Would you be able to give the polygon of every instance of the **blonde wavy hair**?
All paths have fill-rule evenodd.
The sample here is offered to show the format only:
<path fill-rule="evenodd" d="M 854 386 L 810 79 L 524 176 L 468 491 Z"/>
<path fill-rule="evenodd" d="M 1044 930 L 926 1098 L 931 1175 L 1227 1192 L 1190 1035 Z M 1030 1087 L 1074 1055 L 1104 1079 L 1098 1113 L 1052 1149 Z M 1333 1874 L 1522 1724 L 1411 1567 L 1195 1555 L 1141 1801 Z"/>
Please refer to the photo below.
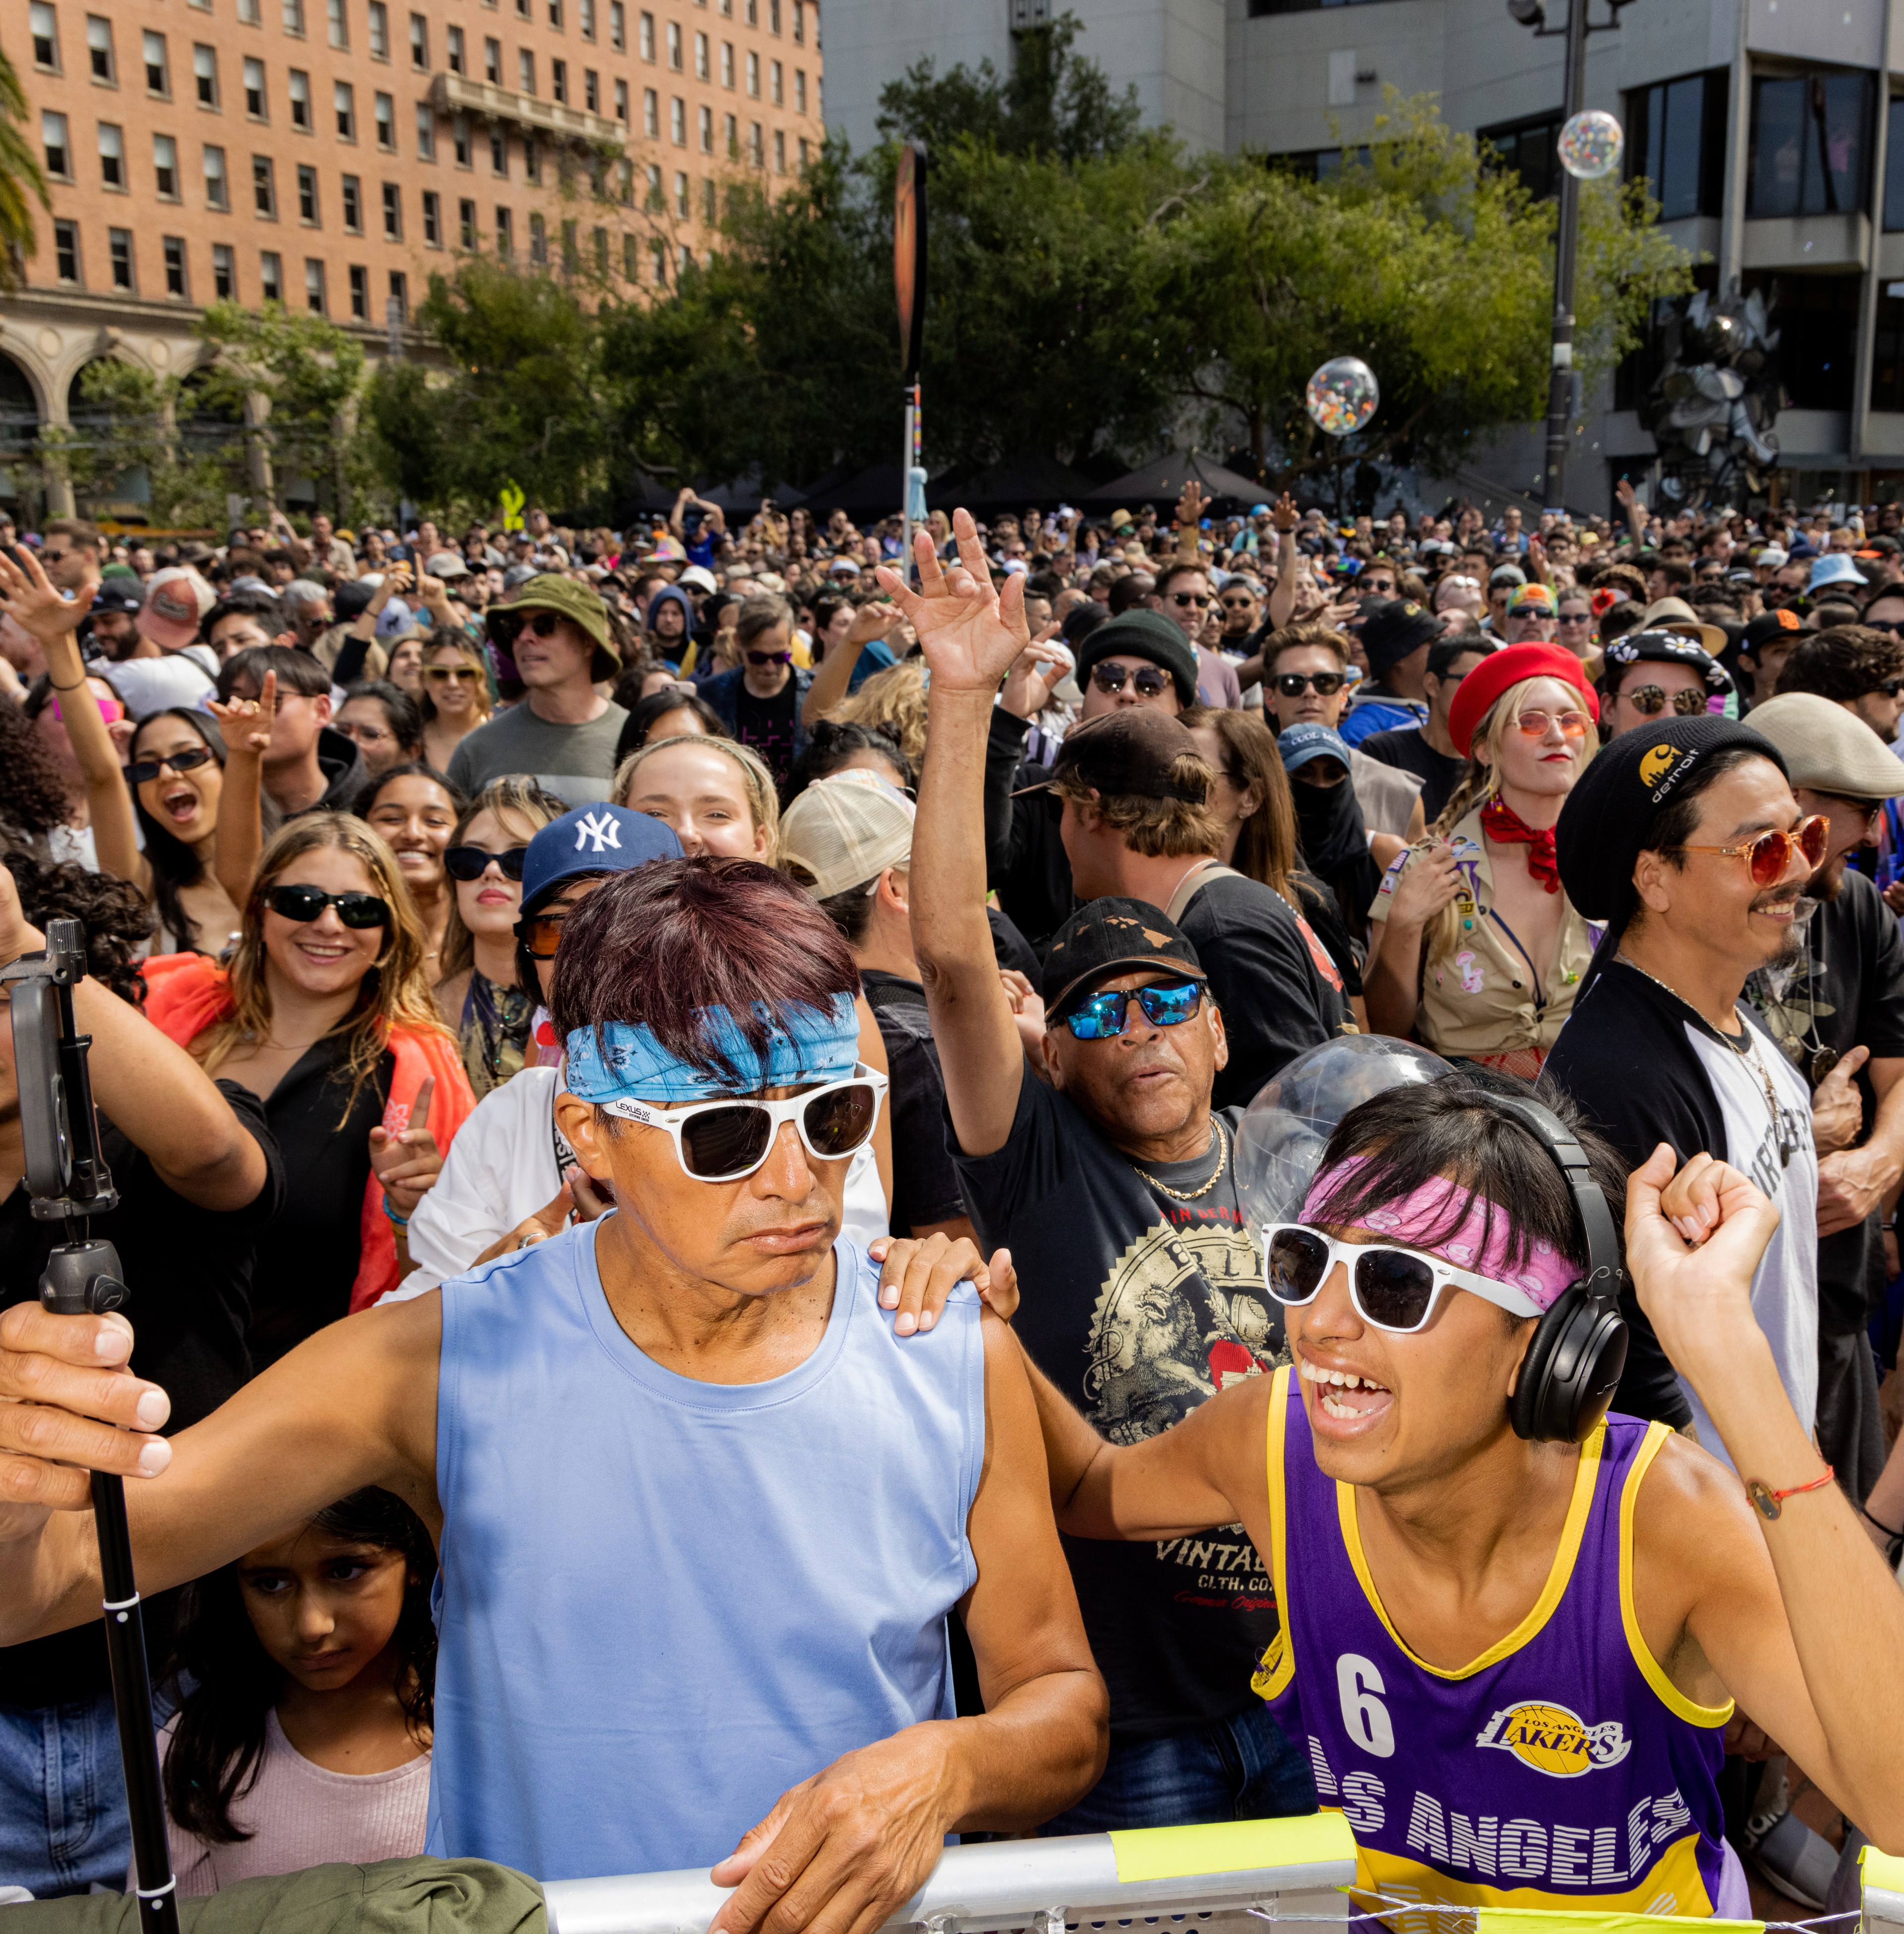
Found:
<path fill-rule="evenodd" d="M 1532 685 L 1556 682 L 1550 673 L 1510 686 L 1484 715 L 1475 731 L 1466 770 L 1429 833 L 1430 838 L 1447 839 L 1461 821 L 1497 796 L 1503 750 L 1517 723 Z M 1424 959 L 1441 959 L 1453 954 L 1460 938 L 1461 916 L 1457 899 L 1435 917 L 1427 926 Z M 1574 774 L 1575 785 L 1600 746 L 1596 734 L 1589 730 L 1583 742 Z M 1475 755 L 1483 749 L 1488 755 L 1484 760 Z"/>
<path fill-rule="evenodd" d="M 235 1011 L 194 1038 L 190 1050 L 211 1074 L 243 1042 L 268 1036 L 273 1023 L 263 930 L 267 895 L 305 854 L 322 849 L 338 849 L 358 860 L 392 911 L 384 947 L 377 962 L 362 978 L 357 1005 L 331 1032 L 348 1039 L 351 1091 L 342 1116 L 347 1119 L 363 1084 L 375 1071 L 392 1029 L 398 1027 L 448 1035 L 435 1004 L 426 968 L 426 933 L 391 848 L 366 823 L 351 815 L 324 811 L 300 817 L 279 828 L 261 853 L 229 972 Z"/>
<path fill-rule="evenodd" d="M 779 817 L 777 787 L 771 772 L 755 753 L 737 741 L 711 734 L 689 734 L 650 741 L 628 755 L 616 770 L 611 788 L 611 800 L 627 807 L 634 773 L 644 761 L 667 748 L 684 745 L 715 752 L 728 759 L 737 767 L 756 830 L 764 830 L 768 839 L 763 862 L 770 866 L 778 864 Z"/>
<path fill-rule="evenodd" d="M 882 731 L 899 743 L 915 773 L 923 770 L 926 746 L 927 706 L 923 661 L 914 655 L 867 677 L 858 691 L 830 708 L 824 716 L 836 721 L 860 724 Z"/>

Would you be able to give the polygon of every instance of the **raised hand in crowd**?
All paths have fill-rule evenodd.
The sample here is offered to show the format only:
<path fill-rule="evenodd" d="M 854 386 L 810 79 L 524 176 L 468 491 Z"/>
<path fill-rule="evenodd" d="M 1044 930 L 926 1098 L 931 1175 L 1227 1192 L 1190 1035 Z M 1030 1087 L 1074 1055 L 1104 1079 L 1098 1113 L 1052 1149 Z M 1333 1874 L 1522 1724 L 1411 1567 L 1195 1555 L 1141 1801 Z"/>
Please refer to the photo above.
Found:
<path fill-rule="evenodd" d="M 435 1080 L 426 1077 L 417 1091 L 406 1128 L 394 1135 L 381 1124 L 370 1129 L 369 1142 L 372 1169 L 383 1187 L 386 1202 L 406 1219 L 440 1173 L 444 1160 L 428 1126 Z"/>
<path fill-rule="evenodd" d="M 234 905 L 241 908 L 246 904 L 263 842 L 263 761 L 269 749 L 277 709 L 276 673 L 266 672 L 257 700 L 207 700 L 207 709 L 217 721 L 225 740 L 227 757 L 218 814 L 217 878 Z"/>

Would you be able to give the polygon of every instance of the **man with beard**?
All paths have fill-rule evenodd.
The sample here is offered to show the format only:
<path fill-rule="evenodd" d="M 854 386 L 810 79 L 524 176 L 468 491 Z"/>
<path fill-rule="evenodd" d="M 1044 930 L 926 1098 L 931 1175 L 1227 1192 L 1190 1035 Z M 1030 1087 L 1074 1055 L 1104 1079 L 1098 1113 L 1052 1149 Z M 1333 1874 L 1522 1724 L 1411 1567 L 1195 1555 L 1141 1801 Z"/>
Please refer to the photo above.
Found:
<path fill-rule="evenodd" d="M 1802 950 L 1795 959 L 1762 968 L 1746 982 L 1746 998 L 1761 1014 L 1770 1034 L 1813 1089 L 1812 1126 L 1819 1155 L 1819 1379 L 1817 1426 L 1820 1448 L 1855 1503 L 1866 1501 L 1886 1454 L 1875 1372 L 1866 1327 L 1884 1297 L 1886 1281 L 1881 1206 L 1904 1173 L 1904 947 L 1896 923 L 1872 881 L 1848 864 L 1854 852 L 1872 848 L 1883 802 L 1904 794 L 1904 766 L 1844 706 L 1811 692 L 1782 694 L 1755 711 L 1752 723 L 1783 754 L 1800 812 L 1824 817 L 1831 827 L 1824 860 L 1797 905 Z"/>
<path fill-rule="evenodd" d="M 1599 751 L 1569 795 L 1555 830 L 1559 879 L 1572 905 L 1606 932 L 1543 1072 L 1543 1085 L 1571 1098 L 1635 1168 L 1668 1143 L 1682 1162 L 1703 1150 L 1747 1175 L 1778 1210 L 1780 1222 L 1754 1273 L 1752 1306 L 1797 1415 L 1808 1432 L 1815 1425 L 1818 1381 L 1817 1210 L 1819 1181 L 1809 1087 L 1742 998 L 1749 977 L 1771 963 L 1795 958 L 1794 912 L 1811 874 L 1826 856 L 1830 827 L 1794 798 L 1784 756 L 1772 741 L 1749 728 L 1708 715 L 1622 734 Z M 1696 1429 L 1701 1444 L 1722 1458 L 1725 1447 L 1689 1382 L 1677 1375 L 1628 1285 L 1622 1298 L 1630 1343 L 1614 1410 Z"/>

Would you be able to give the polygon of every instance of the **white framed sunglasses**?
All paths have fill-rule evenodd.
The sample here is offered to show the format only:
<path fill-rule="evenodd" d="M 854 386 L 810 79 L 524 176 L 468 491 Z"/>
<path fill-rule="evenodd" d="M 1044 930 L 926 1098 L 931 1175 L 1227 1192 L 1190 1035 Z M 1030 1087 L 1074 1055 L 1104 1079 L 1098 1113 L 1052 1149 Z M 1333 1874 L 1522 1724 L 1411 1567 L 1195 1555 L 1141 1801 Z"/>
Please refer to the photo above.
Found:
<path fill-rule="evenodd" d="M 1273 1223 L 1263 1229 L 1265 1288 L 1273 1300 L 1289 1307 L 1312 1303 L 1338 1261 L 1346 1267 L 1351 1303 L 1363 1320 L 1377 1330 L 1403 1335 L 1425 1328 L 1445 1287 L 1462 1288 L 1518 1317 L 1540 1317 L 1543 1310 L 1524 1290 L 1457 1267 L 1426 1252 L 1389 1244 L 1355 1244 L 1337 1241 L 1317 1228 L 1299 1223 Z"/>
<path fill-rule="evenodd" d="M 630 1098 L 598 1104 L 607 1113 L 668 1133 L 684 1174 L 712 1183 L 743 1179 L 764 1164 L 783 1123 L 791 1121 L 809 1154 L 818 1161 L 836 1161 L 850 1156 L 870 1140 L 889 1086 L 887 1077 L 862 1063 L 856 1063 L 854 1075 L 777 1101 L 743 1098 L 716 1099 L 671 1111 Z"/>

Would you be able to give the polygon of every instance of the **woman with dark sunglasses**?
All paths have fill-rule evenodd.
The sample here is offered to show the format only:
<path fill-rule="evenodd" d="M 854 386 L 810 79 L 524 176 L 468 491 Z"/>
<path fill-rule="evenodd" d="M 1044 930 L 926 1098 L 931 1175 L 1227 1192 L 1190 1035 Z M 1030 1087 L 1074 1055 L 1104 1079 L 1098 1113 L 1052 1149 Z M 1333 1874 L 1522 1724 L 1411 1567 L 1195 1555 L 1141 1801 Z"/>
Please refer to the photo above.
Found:
<path fill-rule="evenodd" d="M 465 632 L 440 626 L 425 642 L 421 670 L 422 691 L 419 708 L 423 721 L 421 758 L 438 771 L 447 770 L 450 758 L 462 740 L 490 719 L 494 703 L 479 648 Z"/>
<path fill-rule="evenodd" d="M 474 1101 L 453 1039 L 437 1014 L 424 969 L 425 932 L 395 854 L 360 818 L 321 811 L 288 823 L 264 848 L 229 969 L 197 954 L 176 954 L 146 962 L 147 1017 L 213 1073 L 256 1092 L 284 1156 L 288 1191 L 281 1214 L 259 1237 L 249 1345 L 261 1369 L 325 1324 L 371 1303 L 400 1279 L 406 1223 Z"/>
<path fill-rule="evenodd" d="M 519 1072 L 532 1055 L 531 1032 L 540 991 L 534 981 L 522 978 L 515 929 L 521 905 L 523 857 L 535 833 L 567 811 L 564 803 L 524 776 L 509 776 L 490 783 L 458 818 L 443 857 L 452 890 L 435 998 L 443 1020 L 458 1033 L 465 1071 L 478 1100 Z"/>

